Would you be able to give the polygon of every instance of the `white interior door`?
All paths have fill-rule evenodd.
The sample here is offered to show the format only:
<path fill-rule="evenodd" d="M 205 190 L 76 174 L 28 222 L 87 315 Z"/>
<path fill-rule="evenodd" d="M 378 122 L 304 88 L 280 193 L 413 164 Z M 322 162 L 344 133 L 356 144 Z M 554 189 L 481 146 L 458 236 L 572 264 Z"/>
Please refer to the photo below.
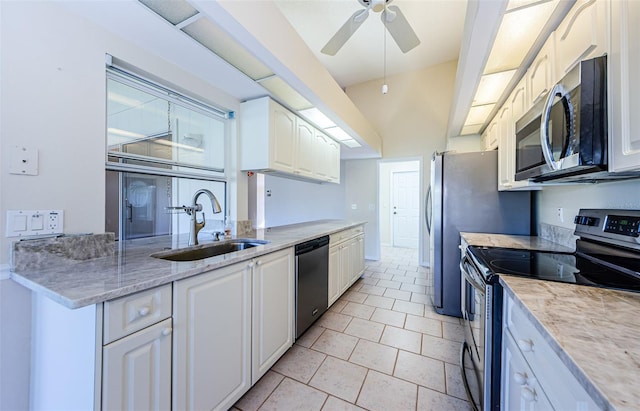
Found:
<path fill-rule="evenodd" d="M 419 173 L 416 171 L 405 171 L 401 172 L 393 172 L 392 177 L 392 214 L 393 236 L 393 246 L 397 247 L 414 248 L 418 248 L 419 224 Z"/>

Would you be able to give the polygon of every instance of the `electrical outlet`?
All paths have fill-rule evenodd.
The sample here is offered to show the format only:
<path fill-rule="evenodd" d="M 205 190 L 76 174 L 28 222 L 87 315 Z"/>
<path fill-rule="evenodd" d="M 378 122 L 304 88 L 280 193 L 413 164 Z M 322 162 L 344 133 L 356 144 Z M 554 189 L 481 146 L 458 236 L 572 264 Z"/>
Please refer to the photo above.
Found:
<path fill-rule="evenodd" d="M 63 210 L 7 210 L 6 217 L 6 237 L 32 237 L 46 235 L 59 234 L 63 233 L 63 218 L 64 214 Z"/>
<path fill-rule="evenodd" d="M 557 209 L 557 213 L 558 221 L 560 222 L 564 222 L 563 208 L 562 207 L 558 207 Z"/>
<path fill-rule="evenodd" d="M 56 232 L 60 229 L 59 222 L 59 214 L 56 212 L 50 212 L 49 215 L 48 225 L 48 229 L 53 231 Z"/>

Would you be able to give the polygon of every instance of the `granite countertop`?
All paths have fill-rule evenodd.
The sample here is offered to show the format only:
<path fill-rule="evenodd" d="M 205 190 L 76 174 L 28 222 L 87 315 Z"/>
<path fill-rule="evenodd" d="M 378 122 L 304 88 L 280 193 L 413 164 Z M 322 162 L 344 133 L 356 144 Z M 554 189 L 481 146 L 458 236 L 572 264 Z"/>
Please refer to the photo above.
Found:
<path fill-rule="evenodd" d="M 34 292 L 40 293 L 65 306 L 73 309 L 106 301 L 249 259 L 286 248 L 302 242 L 364 224 L 364 221 L 322 220 L 285 226 L 256 230 L 255 234 L 241 237 L 267 240 L 268 244 L 201 260 L 185 262 L 174 262 L 151 257 L 150 254 L 172 248 L 182 248 L 187 246 L 187 236 L 167 236 L 148 239 L 130 240 L 116 243 L 116 251 L 109 256 L 81 261 L 70 259 L 53 258 L 54 263 L 43 268 L 19 269 L 11 273 L 11 278 Z M 211 243 L 202 240 L 200 244 Z"/>
<path fill-rule="evenodd" d="M 574 250 L 568 247 L 534 236 L 515 235 L 482 233 L 473 233 L 461 232 L 460 235 L 469 245 L 477 246 L 496 247 L 535 250 L 559 252 L 573 252 Z"/>
<path fill-rule="evenodd" d="M 602 409 L 637 410 L 640 406 L 640 392 L 634 386 L 640 378 L 640 298 L 640 294 L 592 287 L 535 280 L 519 277 L 500 275 L 500 281 L 507 292 L 515 296 L 515 303 L 519 304 L 564 363 L 595 401 Z"/>

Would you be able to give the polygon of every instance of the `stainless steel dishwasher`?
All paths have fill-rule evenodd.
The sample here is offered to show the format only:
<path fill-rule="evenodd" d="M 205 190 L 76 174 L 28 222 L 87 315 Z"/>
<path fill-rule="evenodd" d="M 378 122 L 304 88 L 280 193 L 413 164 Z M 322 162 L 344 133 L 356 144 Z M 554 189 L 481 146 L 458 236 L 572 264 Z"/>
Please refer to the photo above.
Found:
<path fill-rule="evenodd" d="M 328 309 L 328 261 L 329 235 L 295 245 L 296 273 L 296 340 Z"/>

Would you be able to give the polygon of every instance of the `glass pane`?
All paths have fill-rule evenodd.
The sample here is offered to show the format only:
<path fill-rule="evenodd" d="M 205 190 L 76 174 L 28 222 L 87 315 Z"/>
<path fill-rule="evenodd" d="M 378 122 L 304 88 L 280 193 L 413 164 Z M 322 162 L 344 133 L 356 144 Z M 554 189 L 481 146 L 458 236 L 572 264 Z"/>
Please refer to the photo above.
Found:
<path fill-rule="evenodd" d="M 147 92 L 110 78 L 107 81 L 107 145 L 110 153 L 117 153 L 137 160 L 152 159 L 160 163 L 164 163 L 163 168 L 183 169 L 190 166 L 220 172 L 224 171 L 224 148 L 226 120 L 191 108 L 187 105 L 162 97 L 161 93 Z M 168 168 L 167 164 L 175 164 Z"/>
<path fill-rule="evenodd" d="M 182 209 L 174 210 L 167 208 L 193 204 L 193 196 L 196 191 L 203 188 L 210 190 L 214 195 L 222 208 L 222 213 L 213 214 L 211 201 L 204 194 L 197 199 L 204 209 L 196 214 L 198 221 L 202 221 L 204 215 L 206 222 L 198 237 L 202 240 L 213 239 L 213 232 L 224 232 L 224 218 L 226 214 L 225 193 L 225 183 L 183 178 L 147 175 L 143 174 L 107 171 L 106 182 L 107 189 L 106 210 L 106 231 L 116 233 L 116 238 L 122 240 L 178 234 L 188 235 L 191 227 L 190 218 Z"/>

